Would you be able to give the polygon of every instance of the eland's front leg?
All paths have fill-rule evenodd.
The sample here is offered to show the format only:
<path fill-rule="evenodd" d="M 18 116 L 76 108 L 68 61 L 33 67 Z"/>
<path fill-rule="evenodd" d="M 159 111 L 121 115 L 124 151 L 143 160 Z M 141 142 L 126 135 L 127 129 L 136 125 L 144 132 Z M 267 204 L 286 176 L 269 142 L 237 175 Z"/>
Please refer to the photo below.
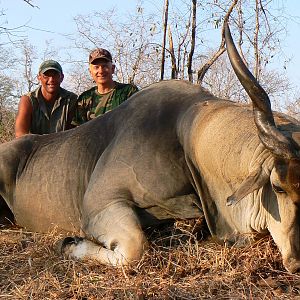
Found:
<path fill-rule="evenodd" d="M 132 208 L 125 202 L 120 201 L 111 204 L 102 211 L 97 213 L 93 212 L 86 217 L 87 221 L 84 228 L 86 235 L 89 239 L 83 238 L 67 238 L 62 245 L 62 253 L 76 259 L 93 259 L 103 264 L 116 266 L 128 264 L 141 259 L 143 253 L 147 246 L 147 241 L 144 233 L 142 230 L 138 219 Z"/>

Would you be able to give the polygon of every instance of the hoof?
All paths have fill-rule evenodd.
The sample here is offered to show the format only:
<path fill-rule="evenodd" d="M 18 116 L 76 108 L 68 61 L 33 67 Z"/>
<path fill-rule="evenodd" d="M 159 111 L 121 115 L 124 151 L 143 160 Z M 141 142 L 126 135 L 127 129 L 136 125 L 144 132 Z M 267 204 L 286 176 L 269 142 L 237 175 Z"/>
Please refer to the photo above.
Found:
<path fill-rule="evenodd" d="M 12 212 L 0 195 L 0 228 L 3 229 L 3 228 L 12 227 L 14 224 L 15 226 L 15 221 L 14 216 Z"/>
<path fill-rule="evenodd" d="M 58 249 L 61 255 L 66 255 L 68 256 L 71 250 L 72 246 L 76 246 L 77 245 L 84 240 L 83 239 L 83 238 L 75 236 L 76 237 L 67 237 L 60 241 L 58 247 Z"/>

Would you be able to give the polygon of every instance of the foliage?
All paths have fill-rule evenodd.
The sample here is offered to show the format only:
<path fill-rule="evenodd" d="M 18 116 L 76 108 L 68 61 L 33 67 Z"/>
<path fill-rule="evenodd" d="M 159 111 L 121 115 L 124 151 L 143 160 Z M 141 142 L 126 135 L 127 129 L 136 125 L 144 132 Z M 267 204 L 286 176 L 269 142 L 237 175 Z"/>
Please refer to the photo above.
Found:
<path fill-rule="evenodd" d="M 14 128 L 15 114 L 13 111 L 9 110 L 2 109 L 0 112 L 0 143 L 6 142 L 12 140 L 14 137 Z"/>
<path fill-rule="evenodd" d="M 10 140 L 14 137 L 14 122 L 15 118 L 14 99 L 15 82 L 9 77 L 0 72 L 0 143 Z"/>

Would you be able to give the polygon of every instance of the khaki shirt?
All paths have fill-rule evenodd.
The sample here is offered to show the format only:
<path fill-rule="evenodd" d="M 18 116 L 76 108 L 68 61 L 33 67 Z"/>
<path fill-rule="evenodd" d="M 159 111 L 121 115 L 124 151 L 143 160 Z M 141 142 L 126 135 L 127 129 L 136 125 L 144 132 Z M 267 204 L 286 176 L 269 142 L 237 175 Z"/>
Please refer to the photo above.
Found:
<path fill-rule="evenodd" d="M 62 88 L 60 88 L 59 97 L 55 102 L 52 108 L 51 112 L 48 112 L 46 103 L 42 96 L 41 91 L 41 86 L 34 91 L 28 94 L 33 107 L 32 118 L 30 129 L 30 133 L 37 134 L 45 134 L 57 132 L 66 130 L 71 128 L 71 123 L 77 101 L 77 95 Z"/>

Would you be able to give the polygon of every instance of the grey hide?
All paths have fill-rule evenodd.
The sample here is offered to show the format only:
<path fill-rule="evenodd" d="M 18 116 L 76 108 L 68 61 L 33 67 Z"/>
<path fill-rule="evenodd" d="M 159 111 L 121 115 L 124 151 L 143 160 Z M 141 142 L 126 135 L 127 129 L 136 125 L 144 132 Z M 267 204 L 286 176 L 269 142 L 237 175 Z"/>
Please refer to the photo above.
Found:
<path fill-rule="evenodd" d="M 282 253 L 285 265 L 291 272 L 297 272 L 300 252 L 299 235 L 299 208 L 291 199 L 300 198 L 299 188 L 279 194 L 273 191 L 272 185 L 280 186 L 282 179 L 279 171 L 285 168 L 284 162 L 277 161 L 270 151 L 266 149 L 259 139 L 251 108 L 225 100 L 218 99 L 200 88 L 187 82 L 174 80 L 160 82 L 142 90 L 115 110 L 70 131 L 42 136 L 28 135 L 0 145 L 0 192 L 15 216 L 17 223 L 29 230 L 45 232 L 54 228 L 77 234 L 82 233 L 83 239 L 73 239 L 61 246 L 64 253 L 78 259 L 93 258 L 101 263 L 115 265 L 126 264 L 139 259 L 147 245 L 143 228 L 167 219 L 186 219 L 204 216 L 212 235 L 221 240 L 231 242 L 245 241 L 249 234 L 270 232 Z M 275 118 L 278 129 L 288 135 L 300 131 L 299 123 L 279 113 Z M 233 206 L 228 206 L 227 198 L 235 194 L 243 198 Z M 300 172 L 295 175 L 299 185 Z"/>

